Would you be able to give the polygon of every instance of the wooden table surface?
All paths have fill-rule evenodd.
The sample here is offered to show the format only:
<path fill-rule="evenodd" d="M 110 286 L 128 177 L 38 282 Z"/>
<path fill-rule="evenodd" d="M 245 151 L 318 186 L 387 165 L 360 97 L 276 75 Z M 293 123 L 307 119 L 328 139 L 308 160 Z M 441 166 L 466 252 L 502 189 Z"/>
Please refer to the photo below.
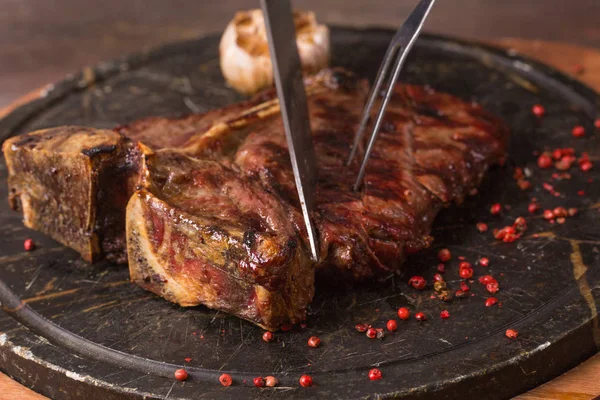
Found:
<path fill-rule="evenodd" d="M 124 2 L 117 0 L 105 0 L 101 5 L 87 1 L 65 0 L 56 3 L 43 0 L 0 0 L 3 11 L 0 15 L 0 108 L 0 117 L 16 106 L 37 97 L 40 87 L 84 66 L 132 52 L 146 46 L 156 46 L 166 42 L 185 39 L 221 30 L 236 9 L 256 7 L 258 2 L 247 0 L 227 0 L 194 2 L 186 0 L 132 0 Z M 600 91 L 600 0 L 505 0 L 501 2 L 489 0 L 461 0 L 461 2 L 438 2 L 426 26 L 429 31 L 460 36 L 511 48 L 561 69 Z M 417 1 L 391 2 L 387 0 L 328 0 L 303 0 L 295 3 L 302 8 L 315 10 L 320 20 L 330 23 L 361 25 L 395 25 L 405 17 Z M 520 400 L 555 399 L 588 400 L 600 395 L 600 353 L 569 372 L 519 397 Z M 46 398 L 24 387 L 0 373 L 0 400 L 37 400 Z M 502 39 L 498 37 L 520 37 Z"/>

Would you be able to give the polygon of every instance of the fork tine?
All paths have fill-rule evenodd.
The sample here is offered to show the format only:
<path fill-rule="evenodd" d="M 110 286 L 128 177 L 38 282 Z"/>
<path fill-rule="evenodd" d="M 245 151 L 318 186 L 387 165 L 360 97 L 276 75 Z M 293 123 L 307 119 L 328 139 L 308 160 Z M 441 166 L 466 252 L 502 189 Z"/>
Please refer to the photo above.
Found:
<path fill-rule="evenodd" d="M 376 118 L 373 130 L 370 137 L 360 168 L 359 173 L 355 182 L 353 190 L 356 191 L 360 188 L 365 172 L 367 164 L 380 129 L 387 106 L 392 96 L 395 84 L 396 81 L 401 71 L 403 62 L 407 53 L 401 50 L 396 59 L 396 65 L 394 69 L 393 76 L 390 78 L 386 88 L 385 96 Z"/>
<path fill-rule="evenodd" d="M 436 0 L 421 0 L 395 35 L 386 52 L 386 57 L 384 61 L 384 65 L 380 68 L 380 72 L 384 72 L 388 69 L 396 49 L 399 49 L 399 53 L 396 58 L 394 70 L 392 76 L 389 80 L 385 95 L 378 113 L 359 171 L 353 190 L 356 191 L 360 188 L 373 147 L 379 133 L 387 107 L 392 95 L 395 84 L 397 81 L 406 58 L 418 36 L 425 20 Z M 385 73 L 377 76 L 376 88 L 372 92 L 368 100 L 359 130 L 355 136 L 354 143 L 351 153 L 350 162 L 355 153 L 368 121 L 370 115 L 370 111 L 373 106 L 381 85 L 385 77 Z"/>
<path fill-rule="evenodd" d="M 363 111 L 362 118 L 358 129 L 354 137 L 350 155 L 347 161 L 347 165 L 350 165 L 356 153 L 367 126 L 370 116 L 372 108 L 388 73 L 389 68 L 391 65 L 396 47 L 393 40 L 388 47 L 384 56 L 384 60 L 380 67 L 373 87 L 370 93 L 365 107 Z"/>

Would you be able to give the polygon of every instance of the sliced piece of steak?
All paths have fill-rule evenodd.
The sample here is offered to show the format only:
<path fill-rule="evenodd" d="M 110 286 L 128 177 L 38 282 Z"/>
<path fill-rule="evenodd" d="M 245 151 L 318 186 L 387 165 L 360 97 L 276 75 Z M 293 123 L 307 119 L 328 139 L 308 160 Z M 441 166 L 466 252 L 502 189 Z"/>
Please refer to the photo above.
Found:
<path fill-rule="evenodd" d="M 236 315 L 273 331 L 286 322 L 297 323 L 303 321 L 314 291 L 314 268 L 288 217 L 286 208 L 278 198 L 264 190 L 260 184 L 215 161 L 195 159 L 166 149 L 155 154 L 147 152 L 144 158 L 144 188 L 134 194 L 127 207 L 127 238 L 131 279 L 142 287 L 182 306 L 193 306 L 201 304 Z"/>
<path fill-rule="evenodd" d="M 4 142 L 3 149 L 8 171 L 9 201 L 11 208 L 22 211 L 25 226 L 38 230 L 79 252 L 86 261 L 93 262 L 104 257 L 118 263 L 126 262 L 124 226 L 125 207 L 133 191 L 134 182 L 137 178 L 135 157 L 130 157 L 131 141 L 114 131 L 79 127 L 58 127 L 11 138 Z"/>

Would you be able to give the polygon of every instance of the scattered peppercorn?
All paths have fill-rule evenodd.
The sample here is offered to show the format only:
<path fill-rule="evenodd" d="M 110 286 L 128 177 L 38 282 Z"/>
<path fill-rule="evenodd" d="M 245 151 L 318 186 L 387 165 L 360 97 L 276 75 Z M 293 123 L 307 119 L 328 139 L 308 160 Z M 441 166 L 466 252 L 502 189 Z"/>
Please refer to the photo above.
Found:
<path fill-rule="evenodd" d="M 585 134 L 585 129 L 583 126 L 579 125 L 576 126 L 572 128 L 572 135 L 575 137 L 583 137 Z"/>
<path fill-rule="evenodd" d="M 274 338 L 274 334 L 272 332 L 268 331 L 267 331 L 263 333 L 262 338 L 265 342 L 271 342 Z"/>
<path fill-rule="evenodd" d="M 542 117 L 545 113 L 545 108 L 541 105 L 537 104 L 532 107 L 532 113 L 536 116 L 538 117 Z"/>
<path fill-rule="evenodd" d="M 479 277 L 479 279 L 478 279 L 481 284 L 487 284 L 496 280 L 490 275 L 486 275 Z"/>
<path fill-rule="evenodd" d="M 256 387 L 264 387 L 266 383 L 263 377 L 257 377 L 253 379 L 253 382 Z"/>
<path fill-rule="evenodd" d="M 549 168 L 553 165 L 553 161 L 549 154 L 547 153 L 542 153 L 538 158 L 537 163 L 539 168 L 545 169 Z"/>
<path fill-rule="evenodd" d="M 422 290 L 425 288 L 426 284 L 426 280 L 421 276 L 415 276 L 411 277 L 408 283 L 414 288 L 418 290 Z"/>
<path fill-rule="evenodd" d="M 442 275 L 438 273 L 435 273 L 433 276 L 433 281 L 436 282 L 444 281 L 444 279 Z"/>
<path fill-rule="evenodd" d="M 275 387 L 279 383 L 278 379 L 272 376 L 269 376 L 265 377 L 265 383 L 267 387 Z"/>
<path fill-rule="evenodd" d="M 487 231 L 488 230 L 488 226 L 487 224 L 482 222 L 478 222 L 476 225 L 476 227 L 478 230 L 478 231 L 482 233 Z"/>
<path fill-rule="evenodd" d="M 552 153 L 552 157 L 554 160 L 558 160 L 562 158 L 563 154 L 562 149 L 558 148 L 555 148 Z"/>
<path fill-rule="evenodd" d="M 600 118 L 599 118 L 595 120 L 594 123 L 595 128 L 600 129 Z"/>
<path fill-rule="evenodd" d="M 229 374 L 223 373 L 225 374 L 220 375 L 219 380 L 221 384 L 221 385 L 226 387 L 231 386 L 232 382 L 232 378 Z"/>
<path fill-rule="evenodd" d="M 493 281 L 486 284 L 486 290 L 491 293 L 493 294 L 499 291 L 499 286 L 496 280 Z"/>
<path fill-rule="evenodd" d="M 575 160 L 574 157 L 564 157 L 556 162 L 555 166 L 557 170 L 562 171 L 566 171 L 570 169 L 572 165 Z M 554 180 L 558 178 L 553 176 Z"/>
<path fill-rule="evenodd" d="M 378 369 L 371 369 L 368 374 L 369 379 L 373 381 L 376 380 L 378 380 L 382 378 L 382 374 L 380 370 Z"/>
<path fill-rule="evenodd" d="M 35 248 L 35 244 L 33 240 L 31 239 L 26 239 L 24 242 L 24 247 L 25 251 L 31 251 Z"/>
<path fill-rule="evenodd" d="M 442 263 L 441 263 L 437 265 L 437 271 L 440 273 L 444 273 L 445 271 L 445 265 Z"/>
<path fill-rule="evenodd" d="M 316 336 L 311 336 L 308 340 L 308 346 L 314 348 L 316 348 L 320 346 L 321 342 L 320 338 Z"/>
<path fill-rule="evenodd" d="M 460 268 L 459 273 L 460 277 L 464 279 L 468 279 L 472 277 L 473 275 L 473 268 L 469 267 L 462 267 L 464 268 Z"/>
<path fill-rule="evenodd" d="M 498 299 L 494 297 L 488 297 L 490 298 L 486 299 L 485 306 L 488 307 L 492 306 L 498 303 Z"/>
<path fill-rule="evenodd" d="M 457 290 L 455 293 L 455 297 L 459 298 L 463 298 L 468 296 L 467 292 L 462 290 Z"/>
<path fill-rule="evenodd" d="M 174 372 L 174 374 L 175 378 L 179 381 L 184 381 L 188 379 L 188 374 L 186 370 L 182 369 L 179 369 Z"/>
<path fill-rule="evenodd" d="M 552 193 L 553 192 L 554 192 L 554 186 L 546 182 L 543 182 L 542 187 L 543 185 L 544 190 L 545 190 Z"/>
<path fill-rule="evenodd" d="M 192 361 L 192 358 L 188 357 L 184 359 L 184 361 L 189 363 L 190 362 Z"/>
<path fill-rule="evenodd" d="M 460 290 L 464 292 L 468 292 L 470 291 L 470 287 L 468 285 L 466 281 L 461 281 L 460 284 L 461 289 Z"/>
<path fill-rule="evenodd" d="M 426 316 L 423 312 L 419 312 L 415 314 L 415 318 L 419 321 L 424 321 L 428 318 Z"/>
<path fill-rule="evenodd" d="M 445 310 L 444 310 L 442 311 L 441 311 L 440 315 L 441 319 L 447 319 L 451 316 L 450 315 L 449 311 Z"/>
<path fill-rule="evenodd" d="M 398 316 L 401 320 L 405 320 L 409 319 L 410 315 L 410 312 L 408 308 L 402 307 L 403 308 L 399 308 L 397 312 Z"/>
<path fill-rule="evenodd" d="M 553 215 L 556 217 L 566 217 L 568 214 L 567 210 L 563 207 L 556 207 L 553 211 Z"/>
<path fill-rule="evenodd" d="M 532 214 L 533 214 L 539 210 L 539 205 L 537 203 L 533 202 L 528 205 L 528 212 Z"/>
<path fill-rule="evenodd" d="M 514 171 L 513 177 L 515 180 L 519 180 L 524 178 L 524 173 L 522 168 L 518 167 L 516 167 Z"/>
<path fill-rule="evenodd" d="M 576 215 L 578 213 L 578 209 L 576 208 L 569 208 L 567 211 L 568 215 L 572 217 Z"/>
<path fill-rule="evenodd" d="M 530 181 L 523 179 L 521 179 L 517 181 L 517 184 L 521 190 L 527 190 L 531 188 L 532 186 L 532 185 Z"/>
<path fill-rule="evenodd" d="M 360 324 L 360 323 L 355 325 L 355 329 L 359 332 L 363 333 L 367 331 L 369 327 L 367 324 Z"/>
<path fill-rule="evenodd" d="M 389 332 L 395 332 L 397 329 L 397 324 L 396 320 L 389 320 L 386 325 Z"/>
<path fill-rule="evenodd" d="M 482 266 L 487 267 L 489 264 L 489 259 L 486 257 L 481 257 L 479 261 L 479 264 Z"/>
<path fill-rule="evenodd" d="M 377 331 L 375 328 L 369 327 L 366 332 L 366 336 L 371 339 L 375 339 L 377 336 Z"/>
<path fill-rule="evenodd" d="M 590 160 L 585 160 L 579 163 L 580 169 L 583 172 L 587 172 L 592 169 L 593 165 Z"/>
<path fill-rule="evenodd" d="M 447 262 L 451 260 L 452 257 L 451 254 L 450 250 L 446 248 L 442 248 L 438 253 L 438 259 L 443 262 Z"/>
<path fill-rule="evenodd" d="M 506 337 L 510 338 L 511 339 L 516 339 L 518 336 L 518 331 L 514 329 L 507 329 L 505 333 Z"/>
<path fill-rule="evenodd" d="M 498 203 L 494 203 L 490 208 L 490 213 L 493 215 L 497 215 L 501 213 L 502 209 L 501 205 Z"/>
<path fill-rule="evenodd" d="M 311 376 L 309 375 L 302 375 L 299 380 L 300 385 L 303 387 L 309 387 L 313 385 L 313 380 Z"/>
<path fill-rule="evenodd" d="M 546 209 L 548 210 L 544 210 L 543 215 L 543 216 L 546 220 L 550 220 L 554 219 L 554 215 L 552 210 Z"/>

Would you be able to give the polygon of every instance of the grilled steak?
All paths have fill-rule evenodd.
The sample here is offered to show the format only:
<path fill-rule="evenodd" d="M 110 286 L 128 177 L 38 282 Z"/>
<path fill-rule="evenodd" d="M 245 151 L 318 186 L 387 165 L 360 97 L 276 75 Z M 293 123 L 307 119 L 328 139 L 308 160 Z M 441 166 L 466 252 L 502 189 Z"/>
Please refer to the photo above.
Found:
<path fill-rule="evenodd" d="M 113 131 L 78 127 L 58 127 L 34 132 L 9 139 L 2 144 L 8 170 L 9 202 L 12 209 L 23 211 L 25 226 L 43 232 L 58 241 L 78 251 L 86 261 L 93 262 L 103 257 L 118 263 L 126 262 L 124 225 L 125 207 L 133 191 L 133 182 L 137 177 L 132 157 L 127 156 L 132 148 L 128 139 Z"/>
<path fill-rule="evenodd" d="M 125 143 L 108 164 L 128 167 L 120 180 L 126 197 L 135 191 L 126 210 L 129 265 L 132 279 L 145 289 L 185 306 L 203 304 L 238 315 L 269 329 L 276 329 L 284 322 L 301 322 L 313 293 L 314 273 L 357 281 L 399 270 L 405 256 L 429 246 L 432 220 L 443 205 L 461 201 L 470 189 L 478 185 L 489 165 L 503 160 L 508 133 L 503 123 L 477 107 L 451 96 L 411 85 L 397 85 L 380 134 L 367 169 L 362 190 L 354 193 L 351 188 L 359 165 L 344 166 L 367 93 L 367 84 L 344 70 L 326 70 L 307 81 L 308 104 L 318 163 L 317 206 L 313 215 L 320 240 L 320 262 L 312 266 L 307 250 L 307 240 L 296 192 L 283 127 L 274 91 L 268 91 L 245 103 L 182 119 L 148 118 L 119 128 L 112 135 Z M 22 170 L 12 169 L 11 182 L 17 182 Z M 72 237 L 62 242 L 80 250 Z M 64 190 L 64 185 L 51 192 L 55 198 Z M 57 238 L 63 231 L 44 229 Z M 5 157 L 12 157 L 5 144 Z M 14 147 L 23 144 L 12 138 Z M 88 196 L 86 205 L 95 204 Z M 103 236 L 102 228 L 94 232 Z"/>
<path fill-rule="evenodd" d="M 305 317 L 305 311 L 312 298 L 314 290 L 314 269 L 293 225 L 289 222 L 287 209 L 280 199 L 263 188 L 258 180 L 246 179 L 233 169 L 216 161 L 193 158 L 168 150 L 146 155 L 144 159 L 145 177 L 142 190 L 136 192 L 129 202 L 127 210 L 127 236 L 130 274 L 133 281 L 168 300 L 187 306 L 202 304 L 240 316 L 268 329 L 275 329 L 285 322 L 301 322 Z"/>

